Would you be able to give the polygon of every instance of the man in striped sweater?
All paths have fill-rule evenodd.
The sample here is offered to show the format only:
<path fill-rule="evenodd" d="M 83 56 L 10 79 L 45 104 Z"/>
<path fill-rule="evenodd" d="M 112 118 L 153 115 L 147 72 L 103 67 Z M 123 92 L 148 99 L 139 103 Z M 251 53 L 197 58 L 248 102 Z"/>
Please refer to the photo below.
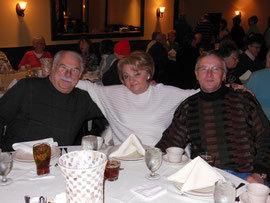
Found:
<path fill-rule="evenodd" d="M 256 98 L 249 93 L 236 91 L 225 86 L 223 83 L 226 77 L 227 70 L 224 61 L 214 53 L 210 52 L 200 58 L 197 63 L 195 69 L 196 76 L 202 91 L 190 97 L 180 104 L 175 113 L 172 123 L 164 133 L 162 138 L 156 146 L 164 150 L 168 147 L 175 146 L 184 148 L 189 143 L 191 143 L 191 149 L 192 157 L 196 157 L 198 154 L 206 151 L 215 156 L 215 166 L 226 170 L 250 182 L 255 182 L 264 183 L 270 170 L 270 122 L 269 122 Z"/>

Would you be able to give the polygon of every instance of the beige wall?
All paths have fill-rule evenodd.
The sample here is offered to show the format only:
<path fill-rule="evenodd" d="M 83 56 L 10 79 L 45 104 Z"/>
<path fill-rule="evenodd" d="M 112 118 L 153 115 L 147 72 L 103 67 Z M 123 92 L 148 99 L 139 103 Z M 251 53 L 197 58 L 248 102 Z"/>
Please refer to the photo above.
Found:
<path fill-rule="evenodd" d="M 242 21 L 241 25 L 246 32 L 248 29 L 248 18 L 253 15 L 257 15 L 259 19 L 258 26 L 262 35 L 266 29 L 268 16 L 270 16 L 270 0 L 220 0 L 216 1 L 212 0 L 180 0 L 180 11 L 187 13 L 187 19 L 194 29 L 202 14 L 206 12 L 209 13 L 217 13 L 219 12 L 223 14 L 223 18 L 227 19 L 228 24 L 228 28 L 231 29 L 232 25 L 232 18 L 235 16 L 234 11 L 236 10 L 240 10 L 242 14 Z"/>
<path fill-rule="evenodd" d="M 31 46 L 32 44 L 31 42 L 33 37 L 38 35 L 42 35 L 45 37 L 47 45 L 60 44 L 65 44 L 76 43 L 78 40 L 60 41 L 51 41 L 50 8 L 50 0 L 26 0 L 28 3 L 26 9 L 24 18 L 18 16 L 15 10 L 16 4 L 19 0 L 0 0 L 0 29 L 1 27 L 0 36 L 0 47 L 3 48 L 8 47 Z M 149 40 L 153 31 L 161 31 L 167 33 L 169 29 L 171 29 L 173 25 L 173 8 L 174 0 L 145 0 L 145 28 L 144 37 L 126 38 L 132 40 L 140 39 Z M 156 8 L 160 6 L 165 6 L 166 8 L 165 13 L 163 18 L 158 19 L 156 16 Z M 102 39 L 92 40 L 95 41 L 99 41 Z M 112 40 L 118 40 L 117 38 Z"/>

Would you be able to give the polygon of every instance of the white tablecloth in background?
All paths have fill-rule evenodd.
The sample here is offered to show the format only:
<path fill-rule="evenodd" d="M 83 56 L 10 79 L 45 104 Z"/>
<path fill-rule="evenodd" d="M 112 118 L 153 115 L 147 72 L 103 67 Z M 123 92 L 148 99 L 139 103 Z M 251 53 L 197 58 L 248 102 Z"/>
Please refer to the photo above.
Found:
<path fill-rule="evenodd" d="M 119 179 L 113 182 L 105 181 L 105 203 L 137 203 L 146 202 L 145 200 L 131 192 L 130 189 L 147 183 L 160 185 L 161 186 L 167 188 L 167 193 L 151 201 L 147 201 L 147 202 L 164 203 L 172 203 L 176 202 L 187 203 L 193 203 L 214 202 L 212 201 L 204 201 L 192 199 L 186 196 L 180 195 L 179 191 L 171 182 L 167 180 L 167 177 L 179 170 L 179 167 L 173 167 L 164 162 L 161 167 L 157 172 L 161 175 L 161 179 L 157 180 L 149 180 L 145 178 L 145 175 L 150 172 L 147 168 L 143 160 L 142 161 L 132 162 L 121 162 L 121 167 L 125 169 L 120 171 Z M 11 203 L 17 203 L 24 202 L 24 195 L 28 195 L 32 197 L 41 196 L 50 197 L 54 197 L 58 194 L 65 191 L 65 186 L 64 179 L 58 166 L 56 167 L 54 179 L 42 180 L 25 180 L 24 174 L 28 173 L 30 169 L 22 169 L 22 166 L 18 162 L 14 161 L 13 171 L 7 176 L 13 178 L 14 182 L 7 186 L 0 186 L 0 202 Z M 237 186 L 241 182 L 246 182 L 237 177 L 218 169 L 226 179 L 228 179 Z M 81 146 L 68 147 L 68 151 L 81 150 Z M 245 186 L 238 190 L 238 194 L 245 192 Z"/>

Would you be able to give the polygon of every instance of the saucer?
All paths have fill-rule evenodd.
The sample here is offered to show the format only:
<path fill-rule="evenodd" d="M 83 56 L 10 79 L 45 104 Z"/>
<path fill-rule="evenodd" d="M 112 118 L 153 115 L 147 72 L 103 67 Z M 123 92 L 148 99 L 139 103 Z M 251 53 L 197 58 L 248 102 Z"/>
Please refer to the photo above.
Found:
<path fill-rule="evenodd" d="M 189 160 L 189 159 L 186 155 L 182 155 L 182 159 L 181 162 L 170 162 L 168 159 L 168 157 L 166 153 L 164 156 L 163 154 L 163 159 L 167 164 L 177 166 L 177 165 L 181 165 L 186 164 Z"/>
<path fill-rule="evenodd" d="M 248 198 L 248 194 L 249 193 L 245 192 L 244 193 L 240 195 L 240 199 L 242 203 L 251 203 Z M 266 203 L 270 203 L 270 197 L 269 195 L 266 201 Z"/>

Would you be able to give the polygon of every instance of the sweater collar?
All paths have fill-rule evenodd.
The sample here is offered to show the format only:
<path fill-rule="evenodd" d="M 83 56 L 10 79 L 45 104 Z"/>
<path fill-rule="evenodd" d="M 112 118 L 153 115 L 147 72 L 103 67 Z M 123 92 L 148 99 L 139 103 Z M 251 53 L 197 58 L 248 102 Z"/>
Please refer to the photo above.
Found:
<path fill-rule="evenodd" d="M 218 99 L 219 98 L 224 96 L 228 91 L 228 87 L 225 86 L 223 82 L 221 86 L 217 91 L 211 93 L 207 93 L 202 91 L 202 89 L 199 93 L 199 97 L 204 100 L 209 101 L 213 101 Z"/>

